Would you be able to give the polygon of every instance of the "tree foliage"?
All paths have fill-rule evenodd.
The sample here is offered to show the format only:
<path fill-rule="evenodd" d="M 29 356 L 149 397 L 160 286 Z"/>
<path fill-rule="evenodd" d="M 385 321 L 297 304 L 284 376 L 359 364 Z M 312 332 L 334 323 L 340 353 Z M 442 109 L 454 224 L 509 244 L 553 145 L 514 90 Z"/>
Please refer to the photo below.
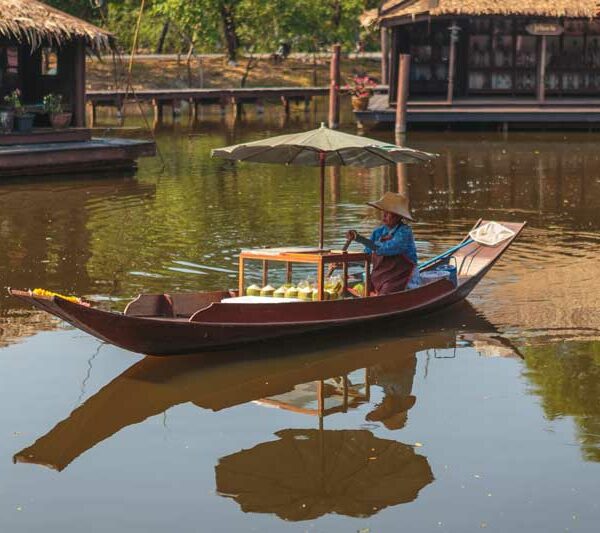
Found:
<path fill-rule="evenodd" d="M 147 0 L 140 36 L 140 48 L 151 50 L 155 49 L 165 23 L 169 21 L 169 33 L 164 51 L 175 52 L 188 50 L 192 44 L 197 52 L 226 52 L 234 60 L 238 50 L 266 53 L 274 52 L 282 41 L 289 43 L 294 51 L 312 52 L 338 41 L 350 51 L 360 37 L 359 15 L 365 10 L 377 6 L 379 2 L 372 0 Z M 53 6 L 106 27 L 116 35 L 119 42 L 126 49 L 130 47 L 141 0 L 46 0 Z"/>

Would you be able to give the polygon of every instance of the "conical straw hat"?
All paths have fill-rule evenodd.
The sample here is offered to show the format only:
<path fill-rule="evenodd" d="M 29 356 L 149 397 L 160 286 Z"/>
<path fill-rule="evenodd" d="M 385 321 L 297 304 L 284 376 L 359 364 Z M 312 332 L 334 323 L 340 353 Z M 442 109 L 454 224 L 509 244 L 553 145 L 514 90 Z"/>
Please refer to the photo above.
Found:
<path fill-rule="evenodd" d="M 379 200 L 372 202 L 367 202 L 367 204 L 380 210 L 394 213 L 399 215 L 406 219 L 413 221 L 414 219 L 410 212 L 408 198 L 401 194 L 387 191 Z"/>

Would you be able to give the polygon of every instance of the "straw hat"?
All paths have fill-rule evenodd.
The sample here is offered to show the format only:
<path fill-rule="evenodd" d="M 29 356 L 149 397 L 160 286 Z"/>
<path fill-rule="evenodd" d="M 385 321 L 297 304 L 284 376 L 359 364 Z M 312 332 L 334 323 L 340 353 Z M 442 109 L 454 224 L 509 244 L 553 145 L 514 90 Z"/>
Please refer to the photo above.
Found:
<path fill-rule="evenodd" d="M 414 221 L 409 209 L 409 203 L 408 198 L 401 194 L 387 191 L 379 200 L 372 202 L 367 202 L 367 204 L 380 210 L 394 213 L 401 216 L 406 219 Z"/>

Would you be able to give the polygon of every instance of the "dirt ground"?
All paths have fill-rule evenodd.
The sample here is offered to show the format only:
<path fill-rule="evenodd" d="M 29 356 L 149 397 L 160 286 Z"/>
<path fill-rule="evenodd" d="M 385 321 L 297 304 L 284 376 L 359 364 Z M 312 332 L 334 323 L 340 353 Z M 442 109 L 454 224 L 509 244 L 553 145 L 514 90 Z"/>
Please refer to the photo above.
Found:
<path fill-rule="evenodd" d="M 243 58 L 234 66 L 227 64 L 223 57 L 215 56 L 193 58 L 188 65 L 184 56 L 179 61 L 171 56 L 164 58 L 146 58 L 140 56 L 135 58 L 131 78 L 134 89 L 175 88 L 224 88 L 239 87 L 248 65 L 248 58 Z M 246 87 L 324 86 L 329 84 L 329 57 L 306 57 L 300 58 L 289 58 L 281 63 L 275 63 L 266 57 L 255 60 L 247 76 Z M 111 90 L 124 88 L 127 78 L 127 60 L 103 59 L 88 59 L 87 72 L 87 90 Z M 342 59 L 342 85 L 355 73 L 366 73 L 378 80 L 380 71 L 380 61 L 372 58 Z"/>

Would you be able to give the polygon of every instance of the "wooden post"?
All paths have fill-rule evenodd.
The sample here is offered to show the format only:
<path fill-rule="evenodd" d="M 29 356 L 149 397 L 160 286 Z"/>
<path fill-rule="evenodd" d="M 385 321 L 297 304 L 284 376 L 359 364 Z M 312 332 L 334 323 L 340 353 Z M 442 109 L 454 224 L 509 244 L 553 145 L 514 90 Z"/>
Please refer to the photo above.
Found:
<path fill-rule="evenodd" d="M 385 85 L 389 84 L 389 63 L 390 41 L 390 37 L 388 28 L 382 26 L 380 30 L 381 46 L 381 83 Z"/>
<path fill-rule="evenodd" d="M 340 81 L 340 60 L 341 44 L 334 44 L 330 67 L 330 80 L 329 103 L 329 128 L 336 129 L 339 127 L 339 115 L 340 99 L 339 95 Z"/>
<path fill-rule="evenodd" d="M 264 288 L 268 283 L 269 261 L 263 260 L 262 282 Z"/>
<path fill-rule="evenodd" d="M 408 98 L 409 86 L 410 60 L 411 56 L 408 54 L 402 54 L 399 56 L 398 79 L 398 89 L 396 113 L 395 132 L 397 134 L 406 132 L 407 103 Z"/>
<path fill-rule="evenodd" d="M 179 105 L 180 107 L 180 101 L 174 99 L 171 104 L 172 114 L 172 120 L 175 121 L 180 114 L 180 110 Z"/>
<path fill-rule="evenodd" d="M 317 280 L 318 300 L 322 301 L 325 299 L 324 294 L 324 266 L 322 258 L 321 258 L 318 264 L 317 269 Z"/>
<path fill-rule="evenodd" d="M 238 284 L 239 290 L 239 296 L 244 296 L 244 282 L 245 284 L 244 275 L 245 269 L 244 258 L 240 257 L 239 260 L 239 281 L 238 279 L 239 286 Z"/>
<path fill-rule="evenodd" d="M 448 74 L 447 103 L 451 104 L 453 100 L 454 90 L 456 62 L 456 44 L 458 40 L 458 32 L 460 28 L 454 20 L 449 28 L 450 32 L 450 46 L 449 51 Z"/>
<path fill-rule="evenodd" d="M 85 127 L 86 123 L 85 116 L 85 106 L 86 94 L 85 80 L 86 74 L 85 51 L 85 44 L 83 39 L 78 39 L 75 46 L 74 73 L 74 97 L 73 102 L 74 124 L 77 127 Z"/>
<path fill-rule="evenodd" d="M 290 99 L 285 96 L 281 96 L 280 98 L 282 103 L 284 107 L 284 111 L 287 117 L 290 113 Z"/>
<path fill-rule="evenodd" d="M 403 195 L 408 198 L 408 180 L 407 163 L 397 163 L 397 192 Z"/>
<path fill-rule="evenodd" d="M 536 81 L 537 87 L 537 97 L 538 103 L 543 103 L 545 99 L 545 80 L 546 58 L 546 35 L 538 36 L 537 71 L 537 77 Z"/>
<path fill-rule="evenodd" d="M 163 120 L 163 106 L 162 102 L 156 99 L 153 99 L 152 103 L 154 112 L 154 122 L 157 124 L 162 124 Z"/>
<path fill-rule="evenodd" d="M 95 127 L 97 119 L 97 109 L 96 104 L 93 100 L 91 103 L 91 127 Z"/>

